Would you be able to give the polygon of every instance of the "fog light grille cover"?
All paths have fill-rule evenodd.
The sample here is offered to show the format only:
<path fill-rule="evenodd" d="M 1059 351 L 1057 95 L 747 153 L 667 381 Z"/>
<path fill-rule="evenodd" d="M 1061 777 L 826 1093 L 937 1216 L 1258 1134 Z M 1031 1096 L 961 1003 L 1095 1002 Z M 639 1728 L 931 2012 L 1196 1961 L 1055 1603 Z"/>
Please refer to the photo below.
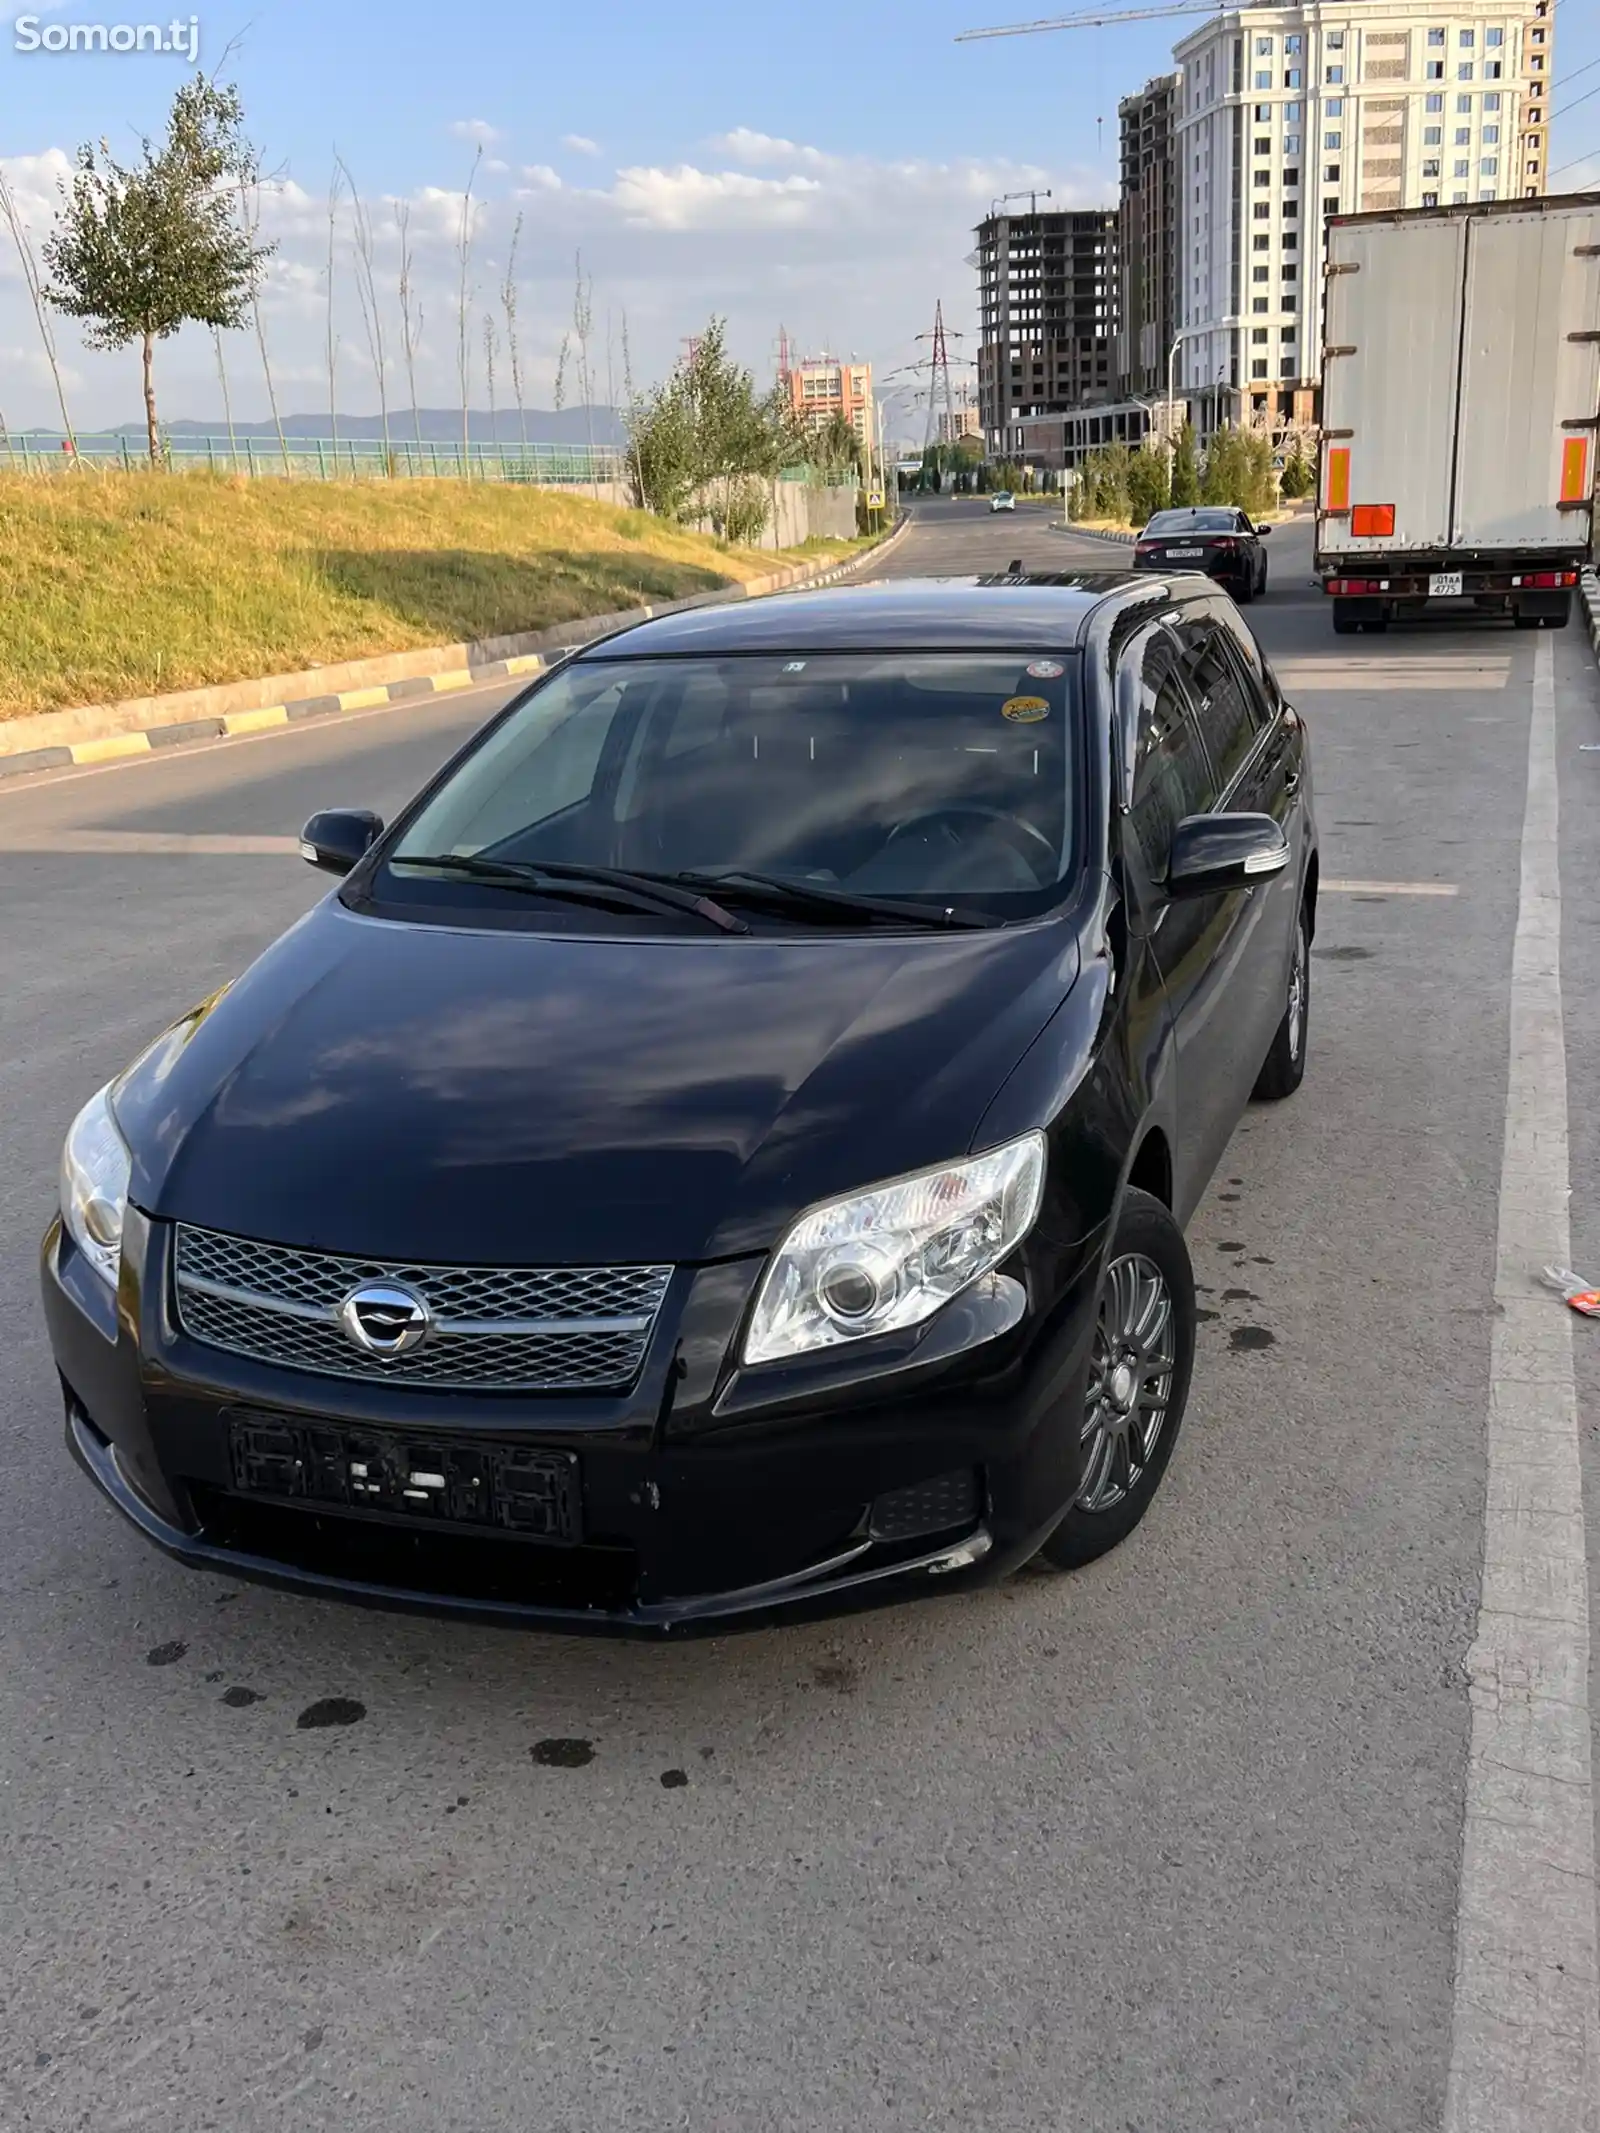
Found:
<path fill-rule="evenodd" d="M 971 1525 L 979 1515 L 981 1500 L 978 1470 L 971 1468 L 952 1470 L 927 1481 L 878 1496 L 871 1508 L 868 1531 L 873 1540 L 900 1541 Z"/>

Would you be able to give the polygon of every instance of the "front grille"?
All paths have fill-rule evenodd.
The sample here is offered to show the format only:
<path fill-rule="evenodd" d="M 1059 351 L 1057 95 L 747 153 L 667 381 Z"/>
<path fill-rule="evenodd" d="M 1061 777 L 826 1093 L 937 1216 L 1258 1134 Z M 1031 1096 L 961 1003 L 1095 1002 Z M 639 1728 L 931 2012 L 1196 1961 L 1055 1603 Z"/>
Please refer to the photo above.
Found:
<path fill-rule="evenodd" d="M 525 1269 L 439 1266 L 328 1255 L 179 1224 L 175 1258 L 175 1300 L 179 1325 L 190 1337 L 211 1346 L 280 1366 L 328 1376 L 443 1389 L 523 1391 L 606 1390 L 626 1387 L 639 1372 L 671 1274 L 671 1267 Z M 433 1323 L 423 1343 L 400 1355 L 369 1354 L 348 1337 L 340 1324 L 340 1307 L 353 1290 L 372 1280 L 407 1288 L 425 1305 Z"/>

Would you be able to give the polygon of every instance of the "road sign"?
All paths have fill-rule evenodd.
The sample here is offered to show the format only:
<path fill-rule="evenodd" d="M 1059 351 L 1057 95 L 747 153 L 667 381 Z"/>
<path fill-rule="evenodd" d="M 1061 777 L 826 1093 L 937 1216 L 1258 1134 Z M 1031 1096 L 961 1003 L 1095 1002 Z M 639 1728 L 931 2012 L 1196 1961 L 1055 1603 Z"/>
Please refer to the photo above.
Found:
<path fill-rule="evenodd" d="M 868 491 L 867 508 L 874 511 L 882 509 L 884 505 L 884 494 L 881 489 L 875 488 Z"/>

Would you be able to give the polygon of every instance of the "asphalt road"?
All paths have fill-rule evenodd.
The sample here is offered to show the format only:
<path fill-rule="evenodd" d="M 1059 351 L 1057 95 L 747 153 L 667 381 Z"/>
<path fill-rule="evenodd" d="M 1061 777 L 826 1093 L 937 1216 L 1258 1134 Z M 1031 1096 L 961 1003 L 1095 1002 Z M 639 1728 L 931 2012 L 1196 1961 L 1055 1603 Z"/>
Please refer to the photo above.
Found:
<path fill-rule="evenodd" d="M 32 1263 L 70 1113 L 154 1031 L 276 935 L 325 886 L 294 859 L 233 841 L 288 837 L 318 804 L 396 805 L 505 692 L 486 692 L 0 787 L 0 1453 L 0 2124 L 8 2129 L 386 2133 L 835 2133 L 1047 2128 L 1065 2133 L 1432 2133 L 1443 2125 L 1469 1720 L 1465 1667 L 1478 1601 L 1512 957 L 1534 676 L 1554 659 L 1574 1264 L 1600 1280 L 1600 752 L 1600 687 L 1577 629 L 1551 640 L 1469 625 L 1334 642 L 1314 591 L 1304 526 L 1274 533 L 1272 591 L 1251 617 L 1312 726 L 1326 875 L 1358 887 L 1326 895 L 1316 950 L 1310 1072 L 1294 1101 L 1247 1116 L 1190 1235 L 1207 1313 L 1185 1438 L 1144 1528 L 1092 1571 L 816 1626 L 674 1647 L 560 1641 L 347 1611 L 199 1578 L 156 1557 L 101 1504 L 66 1459 Z M 900 546 L 893 571 L 1115 563 L 1106 546 L 946 502 Z M 1589 1505 L 1595 1506 L 1600 1325 L 1573 1324 Z M 581 1766 L 544 1767 L 532 1751 L 551 1738 L 591 1744 Z M 326 1699 L 348 1699 L 352 1723 L 306 1724 Z"/>

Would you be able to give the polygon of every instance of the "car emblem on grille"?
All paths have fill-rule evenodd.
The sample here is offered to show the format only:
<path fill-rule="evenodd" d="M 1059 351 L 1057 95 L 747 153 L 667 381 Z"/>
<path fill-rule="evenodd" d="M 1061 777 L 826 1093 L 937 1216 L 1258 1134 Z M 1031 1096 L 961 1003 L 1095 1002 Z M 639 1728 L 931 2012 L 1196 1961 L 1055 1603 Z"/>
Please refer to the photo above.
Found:
<path fill-rule="evenodd" d="M 339 1308 L 339 1324 L 354 1347 L 378 1357 L 399 1357 L 421 1346 L 434 1323 L 426 1303 L 411 1290 L 397 1284 L 367 1281 L 349 1293 Z"/>

